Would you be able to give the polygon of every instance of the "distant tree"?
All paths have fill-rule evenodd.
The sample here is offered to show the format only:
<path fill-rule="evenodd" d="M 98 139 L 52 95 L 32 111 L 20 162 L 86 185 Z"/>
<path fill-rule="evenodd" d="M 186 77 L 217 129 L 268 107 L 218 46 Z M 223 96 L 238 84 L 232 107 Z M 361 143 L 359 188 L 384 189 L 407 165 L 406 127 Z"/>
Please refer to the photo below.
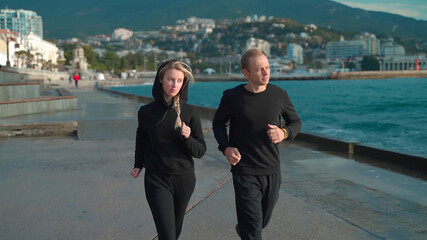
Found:
<path fill-rule="evenodd" d="M 106 70 L 117 72 L 120 68 L 120 63 L 121 63 L 120 59 L 115 52 L 110 51 L 106 51 L 104 57 L 99 59 L 99 62 L 105 66 Z"/>
<path fill-rule="evenodd" d="M 84 51 L 84 56 L 86 57 L 87 61 L 90 65 L 96 65 L 98 61 L 98 54 L 94 51 L 93 50 L 92 46 L 87 45 L 83 45 L 82 47 Z"/>
<path fill-rule="evenodd" d="M 364 56 L 362 60 L 361 65 L 362 71 L 376 71 L 380 69 L 379 61 L 374 57 L 372 56 Z"/>
<path fill-rule="evenodd" d="M 73 55 L 73 51 L 69 49 L 70 50 L 65 50 L 64 52 L 64 56 L 66 60 L 65 63 L 67 65 L 71 65 L 71 63 Z"/>
<path fill-rule="evenodd" d="M 354 62 L 347 61 L 346 63 L 345 61 L 345 67 L 349 69 L 350 71 L 356 68 L 356 66 Z"/>
<path fill-rule="evenodd" d="M 16 57 L 23 63 L 24 62 L 28 59 L 28 52 L 24 50 L 19 51 L 15 52 Z"/>
<path fill-rule="evenodd" d="M 76 44 L 65 44 L 60 47 L 64 50 L 64 56 L 66 60 L 65 63 L 65 65 L 71 65 L 71 63 L 73 55 L 73 49 L 75 48 Z"/>
<path fill-rule="evenodd" d="M 315 69 L 323 69 L 323 66 L 321 61 L 315 61 Z"/>
<path fill-rule="evenodd" d="M 120 60 L 120 70 L 123 71 L 130 70 L 131 66 L 130 62 L 124 57 L 123 56 Z"/>

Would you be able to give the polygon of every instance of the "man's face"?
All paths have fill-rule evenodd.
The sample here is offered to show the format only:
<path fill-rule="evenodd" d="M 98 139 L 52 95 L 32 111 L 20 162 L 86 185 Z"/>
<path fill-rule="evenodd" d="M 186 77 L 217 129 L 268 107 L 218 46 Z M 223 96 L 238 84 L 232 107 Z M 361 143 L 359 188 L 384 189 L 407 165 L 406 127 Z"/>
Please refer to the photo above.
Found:
<path fill-rule="evenodd" d="M 253 86 L 266 86 L 269 82 L 270 76 L 270 72 L 269 63 L 267 57 L 263 55 L 259 56 L 250 58 L 249 62 L 248 69 L 243 69 L 242 72 L 247 79 L 249 84 Z"/>

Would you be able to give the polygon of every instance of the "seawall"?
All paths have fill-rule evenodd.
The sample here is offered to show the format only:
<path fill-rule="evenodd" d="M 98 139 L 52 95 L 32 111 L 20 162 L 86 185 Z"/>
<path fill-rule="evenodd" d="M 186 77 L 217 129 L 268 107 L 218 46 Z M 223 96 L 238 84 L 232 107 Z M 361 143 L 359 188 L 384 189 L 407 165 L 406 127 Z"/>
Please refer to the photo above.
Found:
<path fill-rule="evenodd" d="M 349 142 L 344 140 L 322 135 L 303 132 L 300 132 L 294 140 L 294 142 L 314 149 L 328 152 L 357 161 L 363 162 L 380 167 L 425 179 L 427 179 L 427 159 L 421 156 L 413 155 L 409 153 L 403 153 L 385 149 L 381 149 L 363 144 L 358 142 Z M 124 93 L 117 91 L 106 89 L 107 84 L 97 86 L 99 90 L 105 91 L 120 95 L 147 103 L 153 101 L 152 97 L 136 96 L 138 95 Z M 212 108 L 202 107 L 192 105 L 198 112 L 201 118 L 210 120 L 213 119 L 216 109 Z M 286 140 L 285 142 L 281 144 L 286 144 Z"/>
<path fill-rule="evenodd" d="M 343 72 L 334 72 L 332 75 L 332 79 L 376 79 L 397 78 L 427 78 L 427 70 L 423 70 L 419 71 L 365 71 Z"/>
<path fill-rule="evenodd" d="M 77 98 L 64 89 L 57 89 L 57 96 L 43 96 L 40 94 L 41 90 L 41 82 L 19 82 L 15 83 L 0 83 L 0 118 L 3 118 L 17 116 L 30 114 L 52 112 L 77 109 Z"/>

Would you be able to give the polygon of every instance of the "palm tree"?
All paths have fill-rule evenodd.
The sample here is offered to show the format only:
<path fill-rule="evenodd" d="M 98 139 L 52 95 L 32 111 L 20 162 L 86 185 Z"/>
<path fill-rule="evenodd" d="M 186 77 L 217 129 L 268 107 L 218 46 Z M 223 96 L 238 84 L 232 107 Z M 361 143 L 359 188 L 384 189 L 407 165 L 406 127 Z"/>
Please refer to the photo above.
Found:
<path fill-rule="evenodd" d="M 18 59 L 18 67 L 21 67 L 21 69 L 24 65 L 25 59 L 28 59 L 28 55 L 27 51 L 21 50 L 22 51 L 15 52 L 15 54 Z"/>

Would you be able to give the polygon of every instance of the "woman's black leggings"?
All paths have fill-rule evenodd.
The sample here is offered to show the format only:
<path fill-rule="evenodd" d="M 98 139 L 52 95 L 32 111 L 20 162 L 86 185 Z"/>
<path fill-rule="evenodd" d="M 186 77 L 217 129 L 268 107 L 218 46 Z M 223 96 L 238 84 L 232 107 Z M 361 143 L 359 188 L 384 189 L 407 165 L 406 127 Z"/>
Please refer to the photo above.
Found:
<path fill-rule="evenodd" d="M 159 240 L 176 240 L 180 235 L 182 228 L 185 212 L 192 194 L 194 191 L 196 181 L 194 172 L 189 174 L 177 175 L 171 175 L 159 174 L 152 171 L 146 170 L 145 175 L 145 189 L 146 197 L 152 213 L 156 227 Z"/>

